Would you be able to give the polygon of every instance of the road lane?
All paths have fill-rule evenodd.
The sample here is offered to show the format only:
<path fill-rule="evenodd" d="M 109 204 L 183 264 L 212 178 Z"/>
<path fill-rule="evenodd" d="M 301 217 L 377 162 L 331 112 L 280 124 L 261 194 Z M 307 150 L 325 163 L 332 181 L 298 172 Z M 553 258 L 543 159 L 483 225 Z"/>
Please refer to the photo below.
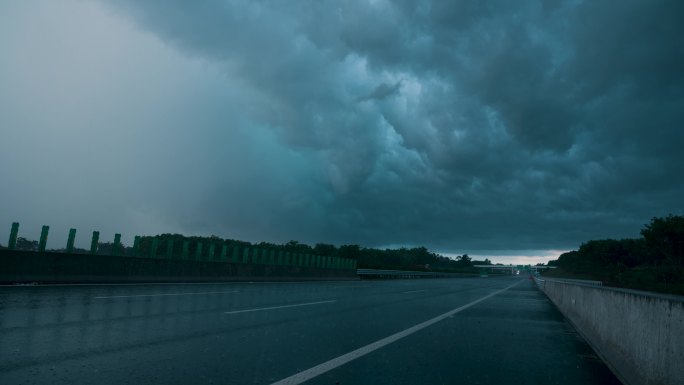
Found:
<path fill-rule="evenodd" d="M 182 285 L 122 285 L 102 286 L 0 287 L 0 383 L 184 383 L 270 384 L 406 329 L 508 286 L 519 277 L 478 278 L 365 281 L 347 285 L 331 282 Z M 577 347 L 575 353 L 566 340 L 577 341 L 576 335 L 564 333 L 569 328 L 543 296 L 518 295 L 513 298 L 501 293 L 453 317 L 478 324 L 484 319 L 496 320 L 497 308 L 501 313 L 501 324 L 491 321 L 481 328 L 469 328 L 465 337 L 448 328 L 446 333 L 455 339 L 472 338 L 493 344 L 479 346 L 484 351 L 500 350 L 503 343 L 509 351 L 526 348 L 516 338 L 509 347 L 506 340 L 493 340 L 484 333 L 502 330 L 517 322 L 533 325 L 523 329 L 533 338 L 549 338 L 543 333 L 560 334 L 562 352 L 573 357 L 587 352 Z M 387 345 L 372 354 L 313 379 L 311 383 L 334 383 L 343 377 L 345 383 L 380 383 L 369 374 L 375 366 L 380 373 L 383 364 L 371 360 L 377 353 L 384 357 L 396 349 Z M 409 349 L 428 357 L 452 343 L 442 338 L 420 338 L 451 323 L 448 318 L 405 339 L 417 344 Z M 552 323 L 535 323 L 524 316 L 527 305 L 543 308 L 542 315 L 554 319 Z M 402 357 L 401 350 L 391 358 L 401 371 L 415 366 L 415 356 Z M 531 375 L 533 379 L 553 372 L 560 364 L 542 362 L 543 372 Z M 450 358 L 467 362 L 474 353 L 457 351 Z M 468 315 L 476 310 L 492 312 L 488 317 L 474 318 Z M 324 305 L 296 306 L 291 305 L 335 300 Z M 231 314 L 225 313 L 270 307 L 275 309 Z M 431 360 L 434 365 L 453 366 L 451 361 Z M 600 375 L 586 378 L 604 380 L 605 366 Z M 404 346 L 407 341 L 398 341 L 395 345 Z M 551 343 L 543 349 L 556 349 Z M 532 288 L 528 281 L 520 285 Z M 561 362 L 573 361 L 563 356 Z"/>

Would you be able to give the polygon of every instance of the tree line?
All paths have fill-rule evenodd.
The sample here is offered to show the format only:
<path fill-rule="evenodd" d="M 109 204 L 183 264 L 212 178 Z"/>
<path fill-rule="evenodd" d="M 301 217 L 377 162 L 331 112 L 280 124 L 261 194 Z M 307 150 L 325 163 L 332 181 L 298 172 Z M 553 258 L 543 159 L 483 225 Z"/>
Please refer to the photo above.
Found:
<path fill-rule="evenodd" d="M 548 265 L 559 267 L 558 271 L 549 271 L 547 275 L 573 275 L 599 279 L 616 286 L 684 294 L 684 216 L 669 215 L 665 217 L 655 217 L 640 230 L 641 237 L 634 239 L 613 239 L 593 240 L 583 243 L 578 249 L 560 255 L 557 260 L 549 261 Z"/>

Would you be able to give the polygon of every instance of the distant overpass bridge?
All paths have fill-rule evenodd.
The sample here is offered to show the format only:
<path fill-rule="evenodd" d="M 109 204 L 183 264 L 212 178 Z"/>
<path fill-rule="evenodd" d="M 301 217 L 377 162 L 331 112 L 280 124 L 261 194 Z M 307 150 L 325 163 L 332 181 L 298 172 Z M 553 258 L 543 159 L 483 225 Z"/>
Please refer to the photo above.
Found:
<path fill-rule="evenodd" d="M 475 265 L 473 266 L 482 270 L 480 271 L 485 271 L 489 270 L 490 271 L 499 270 L 510 271 L 512 275 L 517 271 L 521 271 L 528 270 L 536 272 L 540 270 L 551 269 L 555 269 L 555 266 L 544 266 L 522 265 L 514 265 L 510 264 L 506 265 L 492 265 L 486 264 L 488 265 Z"/>

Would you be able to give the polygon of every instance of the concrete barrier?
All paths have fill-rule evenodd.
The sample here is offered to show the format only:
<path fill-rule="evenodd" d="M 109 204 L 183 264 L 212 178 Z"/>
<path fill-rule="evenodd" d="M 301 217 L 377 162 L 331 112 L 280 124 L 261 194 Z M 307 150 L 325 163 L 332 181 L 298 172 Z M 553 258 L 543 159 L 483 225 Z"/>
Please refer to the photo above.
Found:
<path fill-rule="evenodd" d="M 361 279 L 396 279 L 419 278 L 442 278 L 465 277 L 471 277 L 478 276 L 478 274 L 468 273 L 451 273 L 437 272 L 415 271 L 394 270 L 372 269 L 357 269 L 357 273 Z"/>
<path fill-rule="evenodd" d="M 85 254 L 71 254 L 56 252 L 46 252 L 42 253 L 10 250 L 0 250 L 0 283 L 5 284 L 30 283 L 109 283 L 138 282 L 210 282 L 233 281 L 282 281 L 305 280 L 359 280 L 355 269 L 339 269 L 229 262 L 225 261 L 152 258 Z"/>
<path fill-rule="evenodd" d="M 647 385 L 684 384 L 684 297 L 621 289 L 586 285 L 576 282 L 536 279 L 537 285 L 558 308 L 623 382 L 630 385 L 649 384 Z"/>

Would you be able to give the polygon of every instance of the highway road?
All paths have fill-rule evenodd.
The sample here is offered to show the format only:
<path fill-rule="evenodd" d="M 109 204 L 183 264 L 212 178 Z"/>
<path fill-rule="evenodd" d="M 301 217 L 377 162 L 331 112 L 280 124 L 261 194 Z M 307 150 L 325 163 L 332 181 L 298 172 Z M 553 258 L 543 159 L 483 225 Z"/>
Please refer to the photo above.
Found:
<path fill-rule="evenodd" d="M 0 384 L 316 384 L 620 384 L 614 376 L 527 277 L 505 277 L 329 282 L 42 286 L 0 287 Z"/>

